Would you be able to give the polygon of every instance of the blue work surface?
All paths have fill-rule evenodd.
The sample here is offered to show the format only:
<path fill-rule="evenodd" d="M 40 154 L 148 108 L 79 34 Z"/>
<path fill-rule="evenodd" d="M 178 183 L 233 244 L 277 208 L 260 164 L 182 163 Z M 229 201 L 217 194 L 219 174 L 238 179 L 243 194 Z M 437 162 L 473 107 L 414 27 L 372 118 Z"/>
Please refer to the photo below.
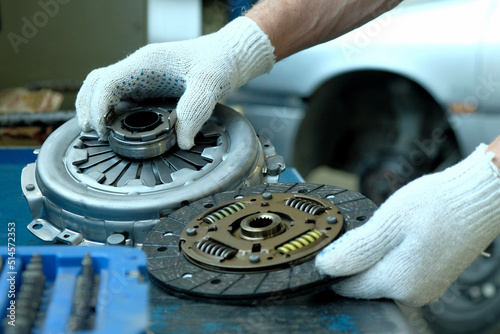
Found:
<path fill-rule="evenodd" d="M 34 149 L 0 149 L 0 223 L 0 244 L 5 246 L 7 239 L 7 223 L 15 223 L 16 233 L 16 245 L 41 245 L 46 244 L 27 230 L 26 226 L 31 222 L 32 218 L 28 205 L 22 194 L 21 183 L 21 172 L 25 165 L 35 161 L 36 157 L 33 153 Z"/>
<path fill-rule="evenodd" d="M 304 296 L 287 299 L 264 300 L 253 306 L 240 306 L 216 304 L 178 298 L 168 294 L 150 281 L 149 286 L 149 306 L 150 322 L 149 331 L 153 333 L 299 333 L 414 333 L 400 309 L 392 302 L 387 300 L 371 301 L 362 301 L 338 297 L 328 289 Z M 0 247 L 6 247 L 8 222 L 14 222 L 16 227 L 16 245 L 46 245 L 31 234 L 25 227 L 32 220 L 29 208 L 22 194 L 20 182 L 22 167 L 36 159 L 31 149 L 0 149 L 0 175 L 1 179 L 0 200 Z M 282 177 L 282 182 L 293 182 L 302 181 L 293 169 L 289 169 Z M 113 246 L 103 246 L 104 249 Z M 71 247 L 65 245 L 59 247 Z"/>

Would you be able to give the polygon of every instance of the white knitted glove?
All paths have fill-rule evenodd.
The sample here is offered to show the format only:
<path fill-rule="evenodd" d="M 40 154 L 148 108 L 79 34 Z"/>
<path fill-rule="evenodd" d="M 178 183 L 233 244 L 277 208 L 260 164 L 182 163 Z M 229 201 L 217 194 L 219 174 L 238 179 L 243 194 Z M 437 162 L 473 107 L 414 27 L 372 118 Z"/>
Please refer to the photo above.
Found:
<path fill-rule="evenodd" d="M 335 277 L 350 276 L 332 286 L 333 290 L 340 295 L 364 299 L 391 298 L 413 307 L 417 307 L 437 300 L 450 285 L 500 233 L 500 177 L 498 168 L 492 163 L 493 152 L 486 152 L 486 145 L 480 145 L 470 156 L 458 164 L 439 173 L 419 178 L 396 192 L 380 207 L 366 224 L 349 232 L 330 245 L 316 257 L 316 266 L 320 272 Z"/>
<path fill-rule="evenodd" d="M 110 66 L 92 71 L 88 76 L 78 94 L 76 101 L 76 109 L 80 127 L 86 131 L 94 128 L 102 139 L 106 139 L 106 132 L 105 116 L 112 106 L 117 105 L 120 99 L 131 98 L 135 100 L 159 97 L 181 97 L 177 106 L 177 142 L 182 149 L 190 149 L 193 145 L 194 137 L 211 114 L 217 101 L 256 76 L 270 71 L 275 62 L 274 49 L 267 36 L 254 21 L 244 16 L 232 21 L 218 32 L 188 41 L 152 44 L 145 46 L 121 61 Z"/>

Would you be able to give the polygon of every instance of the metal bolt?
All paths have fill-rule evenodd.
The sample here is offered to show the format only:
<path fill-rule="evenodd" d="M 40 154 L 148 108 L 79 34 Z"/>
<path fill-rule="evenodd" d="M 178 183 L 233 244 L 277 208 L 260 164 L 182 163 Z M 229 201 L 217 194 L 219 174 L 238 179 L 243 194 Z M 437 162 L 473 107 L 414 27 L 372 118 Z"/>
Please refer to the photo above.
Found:
<path fill-rule="evenodd" d="M 126 242 L 125 236 L 124 235 L 119 233 L 116 233 L 109 236 L 108 235 L 107 241 L 106 239 L 108 245 L 124 245 Z"/>
<path fill-rule="evenodd" d="M 31 191 L 35 190 L 35 186 L 32 184 L 27 184 L 25 188 L 26 190 Z"/>
<path fill-rule="evenodd" d="M 81 275 L 87 276 L 85 277 L 90 280 L 93 276 L 92 257 L 91 259 L 90 253 L 86 253 L 83 258 L 81 262 L 81 263 L 82 270 Z"/>
<path fill-rule="evenodd" d="M 327 223 L 330 224 L 336 224 L 338 222 L 337 217 L 333 216 L 328 216 L 327 219 Z"/>
<path fill-rule="evenodd" d="M 267 174 L 273 176 L 279 175 L 280 173 L 281 165 L 276 163 L 275 164 L 267 166 Z"/>
<path fill-rule="evenodd" d="M 187 235 L 190 236 L 195 236 L 197 233 L 196 229 L 192 227 L 190 229 L 189 227 L 186 231 Z"/>
<path fill-rule="evenodd" d="M 41 301 L 45 284 L 45 277 L 43 273 L 42 259 L 40 254 L 33 254 L 28 264 L 22 274 L 22 279 L 20 288 L 16 298 L 16 307 L 18 306 L 19 312 L 16 313 L 16 327 L 20 329 L 13 332 L 14 333 L 28 333 L 33 326 Z M 4 331 L 7 333 L 11 333 L 10 331 Z"/>
<path fill-rule="evenodd" d="M 253 254 L 249 256 L 249 260 L 250 262 L 255 264 L 256 263 L 260 262 L 260 256 L 256 254 Z"/>
<path fill-rule="evenodd" d="M 273 197 L 271 193 L 269 192 L 265 192 L 262 194 L 262 198 L 265 200 L 271 200 Z"/>
<path fill-rule="evenodd" d="M 489 282 L 486 283 L 482 285 L 482 295 L 486 298 L 490 299 L 496 296 L 497 290 L 495 285 Z"/>

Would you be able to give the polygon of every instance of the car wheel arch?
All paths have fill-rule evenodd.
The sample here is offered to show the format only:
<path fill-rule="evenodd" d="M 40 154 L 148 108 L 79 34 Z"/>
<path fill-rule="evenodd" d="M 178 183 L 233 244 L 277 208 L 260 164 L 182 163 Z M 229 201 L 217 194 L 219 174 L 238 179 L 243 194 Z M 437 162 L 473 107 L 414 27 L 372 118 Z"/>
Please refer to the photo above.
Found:
<path fill-rule="evenodd" d="M 299 129 L 295 144 L 294 164 L 305 177 L 316 167 L 323 165 L 328 165 L 337 169 L 355 171 L 355 154 L 359 154 L 359 147 L 352 147 L 356 145 L 364 145 L 362 140 L 357 140 L 367 132 L 372 134 L 378 131 L 391 132 L 384 128 L 391 125 L 380 118 L 387 117 L 395 110 L 412 113 L 416 121 L 423 122 L 432 117 L 431 126 L 447 128 L 448 124 L 442 106 L 425 87 L 411 78 L 394 72 L 375 70 L 358 70 L 337 75 L 321 83 L 307 100 L 308 104 L 306 115 Z M 430 136 L 433 128 L 409 133 L 403 141 L 409 142 L 414 138 L 427 140 L 426 136 Z M 401 135 L 388 133 L 386 138 L 377 138 L 381 151 L 385 150 L 384 146 L 391 142 L 391 135 L 401 142 Z M 410 143 L 399 144 L 399 150 L 408 150 Z M 351 119 L 357 117 L 371 118 L 357 123 Z M 420 109 L 425 109 L 425 117 L 417 117 Z M 406 95 L 395 102 L 393 97 L 399 94 Z M 416 99 L 419 106 L 412 107 Z M 368 99 L 373 99 L 373 103 L 367 103 Z M 394 103 L 399 103 L 400 107 L 394 107 Z M 333 111 L 325 113 L 325 109 Z M 355 126 L 362 126 L 359 130 Z M 363 111 L 365 107 L 370 110 Z M 455 141 L 453 134 L 451 140 Z"/>

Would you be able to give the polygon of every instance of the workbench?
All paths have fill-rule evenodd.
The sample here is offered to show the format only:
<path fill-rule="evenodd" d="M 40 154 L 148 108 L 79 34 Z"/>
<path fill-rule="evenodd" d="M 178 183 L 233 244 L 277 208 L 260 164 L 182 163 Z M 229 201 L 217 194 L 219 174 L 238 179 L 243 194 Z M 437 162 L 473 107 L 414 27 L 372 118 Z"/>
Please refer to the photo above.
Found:
<path fill-rule="evenodd" d="M 253 306 L 240 306 L 208 303 L 174 297 L 152 283 L 148 281 L 149 291 L 149 311 L 150 325 L 146 332 L 157 333 L 294 333 L 414 333 L 406 318 L 394 302 L 388 300 L 364 301 L 338 297 L 329 290 L 318 291 L 308 295 L 286 299 L 264 300 Z M 0 195 L 0 247 L 7 247 L 7 223 L 15 222 L 17 246 L 27 245 L 41 247 L 49 246 L 29 232 L 25 227 L 31 220 L 31 216 L 28 205 L 22 195 L 20 180 L 22 168 L 36 159 L 32 148 L 2 148 L 0 152 L 0 176 L 1 180 Z M 283 181 L 294 181 L 293 169 L 283 175 Z M 60 245 L 56 247 L 72 247 L 74 246 Z"/>

